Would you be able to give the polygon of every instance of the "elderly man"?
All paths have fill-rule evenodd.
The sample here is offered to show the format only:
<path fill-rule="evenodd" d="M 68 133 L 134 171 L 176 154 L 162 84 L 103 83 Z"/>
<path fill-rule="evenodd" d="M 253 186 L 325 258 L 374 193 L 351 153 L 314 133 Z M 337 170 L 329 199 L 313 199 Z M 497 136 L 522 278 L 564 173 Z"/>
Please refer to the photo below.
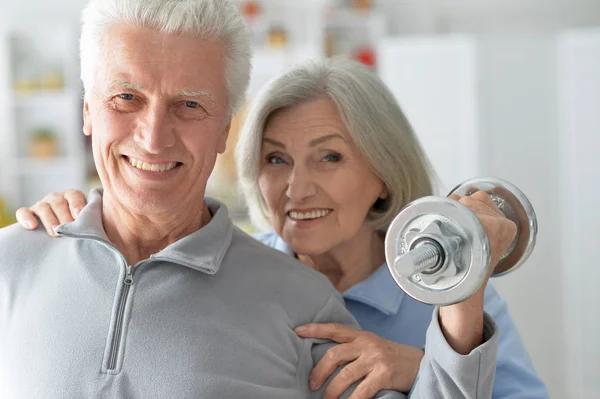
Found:
<path fill-rule="evenodd" d="M 310 322 L 335 322 L 357 327 L 340 297 L 325 277 L 287 256 L 263 246 L 233 227 L 224 205 L 203 196 L 218 153 L 225 151 L 230 119 L 243 100 L 249 77 L 250 43 L 243 21 L 231 2 L 223 0 L 92 0 L 84 11 L 81 47 L 81 68 L 85 91 L 84 133 L 92 138 L 95 163 L 104 188 L 90 192 L 89 202 L 75 222 L 60 226 L 56 232 L 64 238 L 55 241 L 40 230 L 32 234 L 14 226 L 0 231 L 0 398 L 298 398 L 321 397 L 326 385 L 316 392 L 309 389 L 309 373 L 332 343 L 300 339 L 292 328 Z M 452 381 L 463 360 L 448 348 L 438 327 L 431 336 L 439 340 L 438 349 L 446 354 L 446 363 L 421 364 L 419 397 L 445 397 L 463 388 Z M 492 371 L 490 379 L 471 379 L 477 384 L 492 384 L 496 341 L 491 340 L 490 349 L 475 356 Z M 381 392 L 380 397 L 405 397 L 398 392 Z"/>

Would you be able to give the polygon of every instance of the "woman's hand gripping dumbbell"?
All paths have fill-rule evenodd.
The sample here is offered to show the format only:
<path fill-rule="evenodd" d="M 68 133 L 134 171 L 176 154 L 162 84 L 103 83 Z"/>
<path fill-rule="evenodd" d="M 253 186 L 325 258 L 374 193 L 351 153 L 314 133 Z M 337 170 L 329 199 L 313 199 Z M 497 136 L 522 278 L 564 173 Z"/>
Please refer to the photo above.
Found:
<path fill-rule="evenodd" d="M 514 185 L 496 178 L 476 178 L 465 182 L 451 191 L 450 198 L 434 196 L 425 197 L 408 204 L 392 222 L 386 235 L 386 256 L 389 269 L 398 285 L 413 298 L 425 303 L 437 305 L 450 305 L 463 301 L 478 291 L 490 276 L 500 276 L 517 269 L 528 258 L 534 247 L 537 233 L 537 220 L 534 210 L 526 196 Z M 502 253 L 493 253 L 486 230 L 485 217 L 506 217 L 517 226 L 516 236 L 507 250 Z M 513 234 L 509 226 L 489 222 L 487 228 L 508 229 L 504 232 L 497 231 L 492 235 Z M 469 201 L 469 208 L 456 200 Z M 475 206 L 479 217 L 472 211 Z"/>

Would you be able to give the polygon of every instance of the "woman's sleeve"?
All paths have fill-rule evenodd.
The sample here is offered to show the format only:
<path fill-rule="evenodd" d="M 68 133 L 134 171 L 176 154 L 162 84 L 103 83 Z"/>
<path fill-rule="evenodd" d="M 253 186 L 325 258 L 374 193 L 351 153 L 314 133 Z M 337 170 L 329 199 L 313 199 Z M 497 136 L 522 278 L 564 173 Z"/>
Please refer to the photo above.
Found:
<path fill-rule="evenodd" d="M 441 330 L 438 317 L 439 308 L 436 308 L 432 315 L 432 320 L 427 331 L 425 351 L 417 377 L 409 396 L 414 399 L 421 398 L 474 398 L 491 398 L 494 382 L 498 349 L 499 331 L 498 327 L 490 315 L 484 312 L 484 332 L 483 343 L 466 355 L 456 353 L 447 342 Z"/>

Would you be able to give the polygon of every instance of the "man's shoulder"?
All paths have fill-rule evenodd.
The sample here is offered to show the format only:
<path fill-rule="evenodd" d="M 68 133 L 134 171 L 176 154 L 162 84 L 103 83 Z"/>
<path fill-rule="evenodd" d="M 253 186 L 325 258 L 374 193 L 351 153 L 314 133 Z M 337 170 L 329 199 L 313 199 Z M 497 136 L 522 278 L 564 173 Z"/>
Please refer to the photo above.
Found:
<path fill-rule="evenodd" d="M 49 241 L 52 239 L 41 227 L 33 231 L 27 230 L 18 224 L 16 223 L 0 229 L 0 245 L 3 251 L 9 250 L 13 247 L 28 245 L 33 242 L 40 243 L 44 241 Z M 44 240 L 44 235 L 48 239 Z"/>
<path fill-rule="evenodd" d="M 318 320 L 341 322 L 354 326 L 356 325 L 350 314 L 346 309 L 342 297 L 325 275 L 302 263 L 291 255 L 275 249 L 236 229 L 232 241 L 228 254 L 226 269 L 233 271 L 238 281 L 244 281 L 244 286 L 250 287 L 262 300 L 269 299 L 276 299 L 278 305 L 285 309 L 289 318 L 296 325 Z"/>
<path fill-rule="evenodd" d="M 268 242 L 262 240 L 258 240 L 255 236 L 251 236 L 237 228 L 234 231 L 230 251 L 245 253 L 252 253 L 252 258 L 245 258 L 249 261 L 255 261 L 256 265 L 260 267 L 271 267 L 278 266 L 295 269 L 299 271 L 304 272 L 311 269 L 290 255 L 282 252 L 276 249 Z"/>
<path fill-rule="evenodd" d="M 47 248 L 53 245 L 58 239 L 50 237 L 42 227 L 34 231 L 27 230 L 17 224 L 14 224 L 0 229 L 0 268 L 6 267 L 11 263 L 23 263 L 32 258 L 32 255 L 42 253 Z"/>
<path fill-rule="evenodd" d="M 251 236 L 235 228 L 230 251 L 234 257 L 245 264 L 244 268 L 250 265 L 255 272 L 265 273 L 273 278 L 279 278 L 283 276 L 293 275 L 298 284 L 308 284 L 317 285 L 329 292 L 336 292 L 327 277 L 306 265 L 291 255 L 275 249 L 269 241 L 261 239 L 269 236 L 269 239 L 273 239 L 272 235 L 266 234 L 263 236 Z"/>

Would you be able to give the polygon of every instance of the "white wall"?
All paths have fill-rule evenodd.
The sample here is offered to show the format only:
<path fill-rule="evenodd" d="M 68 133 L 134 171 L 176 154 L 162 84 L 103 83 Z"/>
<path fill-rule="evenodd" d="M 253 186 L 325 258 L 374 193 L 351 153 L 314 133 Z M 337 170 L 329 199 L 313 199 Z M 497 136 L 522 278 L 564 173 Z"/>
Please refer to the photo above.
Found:
<path fill-rule="evenodd" d="M 600 30 L 588 32 L 584 31 L 566 33 L 559 38 L 560 114 L 560 146 L 561 164 L 560 197 L 563 214 L 561 236 L 562 262 L 564 266 L 565 288 L 564 299 L 567 310 L 565 320 L 567 324 L 567 358 L 568 362 L 567 381 L 572 389 L 569 398 L 588 398 L 597 397 L 600 390 L 600 380 L 597 373 L 600 368 L 600 312 L 598 308 L 600 301 L 600 270 L 597 264 L 600 257 L 600 190 L 598 186 L 600 176 Z"/>
<path fill-rule="evenodd" d="M 556 43 L 554 35 L 523 36 L 517 35 L 483 36 L 479 41 L 480 99 L 482 172 L 507 179 L 522 189 L 530 199 L 537 213 L 539 224 L 538 245 L 524 268 L 493 281 L 507 302 L 539 373 L 546 382 L 554 398 L 570 398 L 565 387 L 565 336 L 563 300 L 564 280 L 561 258 L 561 214 L 558 178 L 560 174 L 559 156 L 557 57 Z"/>
<path fill-rule="evenodd" d="M 394 34 L 461 32 L 481 33 L 486 32 L 502 32 L 519 31 L 524 32 L 557 30 L 575 26 L 583 26 L 598 25 L 600 21 L 600 2 L 593 0 L 436 0 L 376 0 L 393 21 L 390 25 Z"/>

